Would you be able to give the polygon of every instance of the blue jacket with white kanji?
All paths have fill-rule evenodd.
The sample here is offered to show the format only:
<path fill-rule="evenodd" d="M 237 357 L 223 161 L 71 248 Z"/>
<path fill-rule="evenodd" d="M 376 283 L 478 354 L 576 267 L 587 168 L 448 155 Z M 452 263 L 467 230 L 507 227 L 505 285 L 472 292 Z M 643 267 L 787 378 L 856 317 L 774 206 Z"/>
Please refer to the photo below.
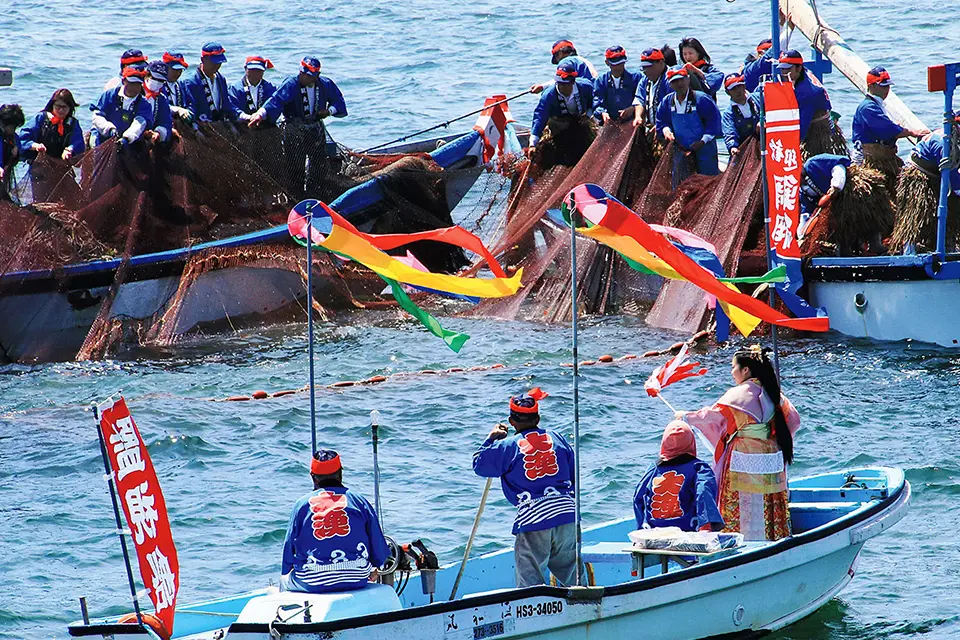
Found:
<path fill-rule="evenodd" d="M 165 142 L 169 140 L 173 130 L 173 118 L 169 100 L 161 90 L 158 94 L 151 98 L 146 98 L 151 107 L 151 112 L 152 116 L 148 128 L 161 134 L 161 141 Z"/>
<path fill-rule="evenodd" d="M 300 83 L 297 76 L 291 76 L 284 80 L 270 99 L 264 104 L 262 108 L 270 120 L 275 122 L 281 114 L 288 120 L 314 120 L 317 116 L 306 113 L 304 102 L 304 92 L 314 91 L 314 113 L 323 109 L 328 109 L 334 117 L 345 117 L 348 113 L 342 93 L 332 79 L 320 75 L 314 87 L 303 87 Z"/>
<path fill-rule="evenodd" d="M 593 81 L 593 102 L 594 114 L 599 117 L 602 113 L 608 113 L 612 118 L 616 118 L 619 112 L 631 106 L 634 102 L 641 82 L 642 74 L 624 70 L 620 80 L 619 88 L 615 87 L 612 72 L 607 71 Z"/>
<path fill-rule="evenodd" d="M 261 80 L 259 87 L 260 91 L 259 96 L 255 96 L 253 91 L 249 90 L 249 85 L 245 77 L 239 81 L 230 85 L 228 91 L 231 103 L 238 110 L 249 115 L 253 114 L 261 107 L 275 94 L 277 87 L 267 80 Z"/>
<path fill-rule="evenodd" d="M 575 81 L 575 90 L 577 94 L 577 101 L 579 112 L 575 114 L 569 114 L 566 109 L 564 101 L 555 84 L 544 90 L 534 111 L 531 132 L 531 140 L 538 140 L 542 136 L 550 117 L 588 116 L 592 115 L 593 101 L 593 86 L 590 81 L 583 80 L 578 77 Z"/>
<path fill-rule="evenodd" d="M 187 107 L 196 121 L 218 121 L 222 120 L 237 121 L 240 112 L 232 105 L 229 97 L 228 84 L 224 76 L 218 72 L 214 79 L 218 93 L 215 104 L 211 104 L 214 98 L 213 94 L 208 98 L 202 72 L 199 66 L 189 79 L 179 81 L 186 95 Z"/>
<path fill-rule="evenodd" d="M 688 455 L 682 455 L 672 460 L 655 464 L 648 470 L 635 489 L 634 500 L 634 512 L 638 528 L 677 527 L 684 531 L 696 531 L 708 524 L 712 530 L 718 531 L 723 528 L 724 522 L 719 511 L 717 500 L 719 492 L 715 475 L 709 465 L 698 458 Z"/>
<path fill-rule="evenodd" d="M 852 124 L 853 134 L 852 139 L 854 143 L 863 143 L 882 144 L 895 147 L 897 139 L 904 129 L 890 118 L 883 109 L 882 102 L 878 97 L 867 95 L 857 108 L 854 115 Z"/>
<path fill-rule="evenodd" d="M 362 588 L 366 585 L 372 569 L 382 566 L 389 556 L 389 549 L 383 534 L 374 508 L 363 496 L 342 486 L 335 486 L 316 490 L 301 497 L 294 506 L 288 526 L 282 554 L 282 574 L 287 575 L 294 590 L 318 593 Z"/>
<path fill-rule="evenodd" d="M 517 514 L 513 527 L 513 534 L 547 529 L 575 522 L 574 481 L 574 452 L 564 437 L 557 431 L 534 428 L 497 440 L 486 439 L 473 457 L 473 468 L 480 477 L 500 477 L 503 494 L 511 504 L 517 506 Z"/>

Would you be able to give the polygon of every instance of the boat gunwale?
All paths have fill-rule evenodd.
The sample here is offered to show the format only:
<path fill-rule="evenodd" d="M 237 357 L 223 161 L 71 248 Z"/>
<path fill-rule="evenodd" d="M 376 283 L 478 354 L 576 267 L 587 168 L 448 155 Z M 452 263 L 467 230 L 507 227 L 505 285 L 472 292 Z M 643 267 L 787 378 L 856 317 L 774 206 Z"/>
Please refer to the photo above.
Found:
<path fill-rule="evenodd" d="M 909 499 L 911 492 L 909 483 L 902 471 L 888 467 L 863 467 L 849 472 L 872 470 L 882 471 L 889 478 L 892 473 L 899 473 L 902 480 L 896 487 L 888 487 L 888 496 L 838 518 L 830 523 L 757 549 L 702 564 L 680 571 L 603 588 L 600 598 L 628 595 L 708 575 L 768 558 L 788 550 L 817 542 L 860 524 L 885 511 L 899 502 L 902 498 Z M 353 629 L 453 612 L 501 603 L 508 594 L 511 601 L 536 597 L 546 597 L 570 600 L 570 589 L 543 585 L 521 588 L 472 597 L 468 596 L 458 600 L 441 602 L 393 611 L 315 623 L 276 624 L 272 627 L 282 633 L 320 633 Z M 69 635 L 75 637 L 114 634 L 126 635 L 138 628 L 133 625 L 112 623 L 68 626 Z M 234 623 L 229 626 L 229 633 L 262 633 L 269 625 L 262 623 Z M 802 480 L 832 475 L 834 472 L 802 477 Z"/>

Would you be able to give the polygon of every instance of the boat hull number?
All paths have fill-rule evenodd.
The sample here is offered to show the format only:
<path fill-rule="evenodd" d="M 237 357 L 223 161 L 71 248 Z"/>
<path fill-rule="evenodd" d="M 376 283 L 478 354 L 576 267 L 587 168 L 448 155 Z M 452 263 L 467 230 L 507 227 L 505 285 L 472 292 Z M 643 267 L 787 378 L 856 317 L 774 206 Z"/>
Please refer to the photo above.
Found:
<path fill-rule="evenodd" d="M 517 606 L 516 611 L 516 615 L 517 619 L 529 618 L 533 617 L 555 615 L 563 613 L 563 600 L 550 600 L 552 601 L 542 602 L 535 604 Z"/>

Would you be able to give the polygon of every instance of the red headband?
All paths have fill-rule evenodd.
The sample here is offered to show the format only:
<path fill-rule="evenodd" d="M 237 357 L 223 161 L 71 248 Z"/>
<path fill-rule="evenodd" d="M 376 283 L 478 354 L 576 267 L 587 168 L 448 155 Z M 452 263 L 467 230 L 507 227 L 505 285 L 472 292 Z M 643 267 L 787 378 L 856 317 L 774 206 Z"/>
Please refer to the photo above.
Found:
<path fill-rule="evenodd" d="M 270 60 L 266 58 L 259 56 L 251 56 L 246 58 L 245 64 L 252 62 L 257 62 L 262 64 L 266 67 L 264 68 L 271 69 L 275 67 Z"/>
<path fill-rule="evenodd" d="M 128 66 L 124 68 L 121 74 L 122 78 L 134 77 L 145 78 L 148 74 L 147 69 L 139 69 L 135 67 Z"/>
<path fill-rule="evenodd" d="M 558 53 L 560 50 L 566 47 L 575 48 L 572 42 L 565 40 L 561 40 L 552 47 L 551 53 L 554 54 Z"/>
<path fill-rule="evenodd" d="M 879 75 L 868 72 L 866 77 L 868 85 L 874 84 L 883 81 L 890 80 L 890 74 L 886 71 L 882 71 Z"/>
<path fill-rule="evenodd" d="M 169 64 L 175 62 L 185 67 L 189 67 L 189 64 L 185 60 L 183 56 L 177 57 L 173 56 L 169 53 L 165 52 L 162 57 L 162 62 Z"/>
<path fill-rule="evenodd" d="M 561 78 L 565 80 L 578 77 L 578 73 L 576 70 L 570 71 L 563 70 L 561 69 L 557 69 L 556 74 Z"/>
<path fill-rule="evenodd" d="M 322 67 L 312 65 L 302 61 L 301 64 L 302 69 L 306 69 L 308 71 L 312 73 L 319 73 Z"/>
<path fill-rule="evenodd" d="M 121 65 L 129 65 L 141 62 L 147 62 L 147 58 L 144 54 L 139 56 L 122 57 L 120 61 Z"/>
<path fill-rule="evenodd" d="M 794 65 L 803 65 L 804 61 L 803 61 L 802 57 L 788 57 L 784 55 L 780 57 L 779 62 Z"/>
<path fill-rule="evenodd" d="M 311 473 L 320 476 L 332 475 L 342 468 L 341 461 L 339 455 L 337 455 L 333 458 L 325 461 L 320 461 L 315 458 L 312 458 L 311 463 Z"/>
<path fill-rule="evenodd" d="M 758 53 L 762 53 L 772 48 L 772 42 L 764 42 L 757 45 L 756 49 Z"/>
<path fill-rule="evenodd" d="M 627 55 L 625 49 L 619 48 L 621 49 L 615 50 L 608 49 L 605 53 L 605 59 L 609 61 L 614 59 L 623 58 L 625 59 Z"/>
<path fill-rule="evenodd" d="M 518 405 L 514 402 L 514 398 L 511 397 L 509 405 L 511 412 L 526 414 L 537 414 L 539 411 L 539 400 L 548 397 L 548 393 L 544 392 L 538 387 L 530 390 L 526 395 L 534 400 L 534 404 L 530 407 L 526 407 Z"/>
<path fill-rule="evenodd" d="M 677 76 L 684 76 L 684 77 L 688 76 L 688 72 L 686 68 L 682 68 L 674 70 L 667 70 L 667 79 L 670 80 Z"/>
<path fill-rule="evenodd" d="M 735 76 L 727 78 L 724 83 L 724 88 L 728 88 L 732 85 L 745 82 L 744 77 L 741 75 Z"/>
<path fill-rule="evenodd" d="M 219 55 L 225 54 L 225 50 L 221 47 L 220 49 L 209 51 L 201 51 L 201 57 Z"/>
<path fill-rule="evenodd" d="M 640 59 L 643 61 L 657 61 L 664 60 L 664 56 L 661 50 L 654 50 L 650 55 L 642 54 Z"/>

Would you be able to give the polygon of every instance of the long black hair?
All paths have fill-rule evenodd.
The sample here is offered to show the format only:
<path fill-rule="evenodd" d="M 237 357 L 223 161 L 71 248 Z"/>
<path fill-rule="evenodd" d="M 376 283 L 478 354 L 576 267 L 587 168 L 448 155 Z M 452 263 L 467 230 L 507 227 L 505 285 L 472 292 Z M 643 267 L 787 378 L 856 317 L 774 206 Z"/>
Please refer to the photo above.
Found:
<path fill-rule="evenodd" d="M 757 379 L 775 407 L 773 431 L 778 445 L 787 464 L 792 464 L 794 455 L 792 435 L 787 425 L 785 415 L 781 406 L 781 389 L 775 372 L 768 355 L 772 351 L 768 348 L 761 349 L 756 348 L 747 350 L 738 350 L 733 357 L 736 366 L 749 368 L 752 377 Z"/>
<path fill-rule="evenodd" d="M 682 60 L 682 50 L 686 47 L 696 50 L 700 60 L 701 59 L 708 63 L 711 63 L 711 58 L 703 46 L 697 38 L 691 37 L 687 37 L 682 39 L 678 47 L 678 51 Z"/>
<path fill-rule="evenodd" d="M 666 44 L 660 49 L 664 57 L 664 61 L 667 67 L 672 67 L 677 65 L 677 53 L 667 44 Z"/>

